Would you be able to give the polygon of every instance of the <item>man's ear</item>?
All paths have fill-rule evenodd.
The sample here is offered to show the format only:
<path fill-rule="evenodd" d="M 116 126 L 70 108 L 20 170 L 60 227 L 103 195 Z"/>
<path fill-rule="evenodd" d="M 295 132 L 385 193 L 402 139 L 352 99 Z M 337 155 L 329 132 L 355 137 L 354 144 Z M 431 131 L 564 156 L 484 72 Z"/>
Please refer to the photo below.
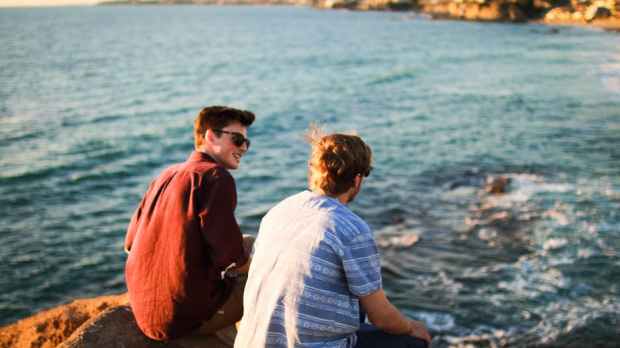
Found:
<path fill-rule="evenodd" d="M 209 143 L 213 143 L 215 134 L 214 133 L 211 129 L 207 129 L 204 134 L 204 137 L 205 141 Z"/>
<path fill-rule="evenodd" d="M 361 187 L 361 185 L 363 178 L 361 175 L 356 175 L 354 179 L 355 187 L 358 192 Z"/>

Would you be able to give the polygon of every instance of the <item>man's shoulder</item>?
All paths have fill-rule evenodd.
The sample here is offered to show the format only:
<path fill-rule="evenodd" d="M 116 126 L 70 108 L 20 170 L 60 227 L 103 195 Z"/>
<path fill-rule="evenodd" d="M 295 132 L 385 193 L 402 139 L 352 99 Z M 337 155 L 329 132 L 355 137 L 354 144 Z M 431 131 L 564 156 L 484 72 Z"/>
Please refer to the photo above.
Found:
<path fill-rule="evenodd" d="M 152 182 L 150 187 L 158 187 L 162 185 L 166 185 L 172 180 L 174 183 L 172 187 L 205 187 L 213 185 L 223 185 L 226 187 L 234 188 L 236 185 L 234 178 L 228 170 L 219 164 L 211 162 L 191 162 L 190 161 L 173 164 L 164 169 Z"/>
<path fill-rule="evenodd" d="M 363 229 L 369 229 L 368 224 L 358 215 L 346 206 L 342 205 L 330 212 L 334 220 L 339 224 L 352 225 L 358 228 Z"/>
<path fill-rule="evenodd" d="M 194 174 L 206 177 L 210 179 L 217 180 L 217 179 L 230 180 L 234 181 L 232 174 L 224 167 L 220 164 L 214 162 L 206 161 L 188 161 L 180 163 L 168 167 L 172 170 L 180 172 L 185 172 L 189 174 Z"/>
<path fill-rule="evenodd" d="M 304 210 L 304 215 L 312 215 L 317 219 L 323 220 L 334 224 L 347 223 L 357 225 L 363 228 L 369 228 L 365 221 L 346 206 L 329 197 L 318 195 L 307 190 L 304 190 L 288 197 L 276 204 L 271 210 L 280 212 L 289 210 L 293 210 L 297 212 Z"/>
<path fill-rule="evenodd" d="M 294 194 L 283 199 L 277 203 L 269 209 L 268 213 L 272 213 L 281 212 L 287 210 L 297 210 L 303 206 L 304 196 L 304 191 Z"/>
<path fill-rule="evenodd" d="M 263 219 L 264 224 L 265 223 L 273 222 L 280 225 L 284 221 L 292 221 L 294 220 L 299 222 L 302 220 L 307 221 L 316 219 L 316 213 L 309 203 L 311 199 L 311 193 L 308 191 L 302 191 L 285 198 L 269 209 Z"/>

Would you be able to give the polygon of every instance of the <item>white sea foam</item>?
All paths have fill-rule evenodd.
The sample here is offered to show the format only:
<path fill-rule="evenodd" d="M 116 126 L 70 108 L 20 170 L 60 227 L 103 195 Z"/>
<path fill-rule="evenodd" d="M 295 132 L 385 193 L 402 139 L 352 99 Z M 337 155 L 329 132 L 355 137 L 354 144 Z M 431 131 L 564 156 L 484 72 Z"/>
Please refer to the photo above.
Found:
<path fill-rule="evenodd" d="M 430 312 L 422 311 L 410 311 L 408 310 L 404 312 L 409 316 L 414 318 L 417 320 L 424 322 L 428 329 L 434 331 L 443 332 L 451 330 L 455 327 L 455 320 L 453 316 L 449 314 L 445 313 Z"/>
<path fill-rule="evenodd" d="M 376 236 L 376 243 L 381 247 L 386 248 L 390 247 L 407 248 L 412 246 L 418 242 L 420 238 L 417 233 L 405 233 L 400 235 L 387 235 L 381 234 Z"/>
<path fill-rule="evenodd" d="M 553 238 L 544 242 L 543 247 L 544 250 L 549 250 L 558 249 L 564 247 L 568 242 L 569 241 L 564 238 Z"/>

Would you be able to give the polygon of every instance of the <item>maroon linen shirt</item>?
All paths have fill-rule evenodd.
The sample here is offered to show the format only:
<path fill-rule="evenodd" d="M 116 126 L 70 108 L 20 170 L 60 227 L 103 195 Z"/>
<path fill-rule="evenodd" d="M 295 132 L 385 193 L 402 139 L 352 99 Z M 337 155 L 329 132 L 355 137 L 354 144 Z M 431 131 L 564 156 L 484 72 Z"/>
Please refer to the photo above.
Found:
<path fill-rule="evenodd" d="M 200 326 L 201 322 L 209 319 L 221 306 L 231 293 L 232 282 L 221 279 L 221 272 L 232 263 L 243 265 L 248 261 L 242 243 L 242 235 L 234 215 L 236 204 L 236 191 L 234 179 L 228 171 L 204 153 L 193 152 L 187 161 L 167 168 L 151 183 L 142 201 L 132 217 L 126 234 L 125 247 L 129 252 L 125 270 L 125 275 L 131 306 L 139 327 L 145 335 L 157 340 L 166 340 L 185 335 Z"/>

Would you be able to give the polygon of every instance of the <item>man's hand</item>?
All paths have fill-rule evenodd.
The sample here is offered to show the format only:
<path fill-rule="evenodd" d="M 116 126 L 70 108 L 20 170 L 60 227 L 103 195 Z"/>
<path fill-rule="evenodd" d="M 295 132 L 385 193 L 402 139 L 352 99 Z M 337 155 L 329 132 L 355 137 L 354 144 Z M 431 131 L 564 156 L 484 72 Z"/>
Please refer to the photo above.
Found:
<path fill-rule="evenodd" d="M 251 258 L 248 258 L 248 260 L 244 265 L 238 266 L 234 263 L 230 264 L 225 270 L 221 272 L 221 278 L 223 279 L 226 277 L 231 278 L 235 278 L 243 274 L 247 274 L 249 272 L 249 268 L 251 263 Z"/>
<path fill-rule="evenodd" d="M 428 347 L 430 347 L 431 342 L 432 338 L 431 338 L 430 334 L 426 328 L 421 322 L 413 320 L 411 320 L 410 323 L 410 328 L 409 335 L 412 336 L 419 338 L 427 342 Z"/>
<path fill-rule="evenodd" d="M 251 257 L 248 257 L 248 258 L 247 262 L 243 265 L 239 266 L 235 266 L 231 268 L 232 271 L 238 274 L 246 274 L 249 272 L 249 268 L 251 263 Z"/>

